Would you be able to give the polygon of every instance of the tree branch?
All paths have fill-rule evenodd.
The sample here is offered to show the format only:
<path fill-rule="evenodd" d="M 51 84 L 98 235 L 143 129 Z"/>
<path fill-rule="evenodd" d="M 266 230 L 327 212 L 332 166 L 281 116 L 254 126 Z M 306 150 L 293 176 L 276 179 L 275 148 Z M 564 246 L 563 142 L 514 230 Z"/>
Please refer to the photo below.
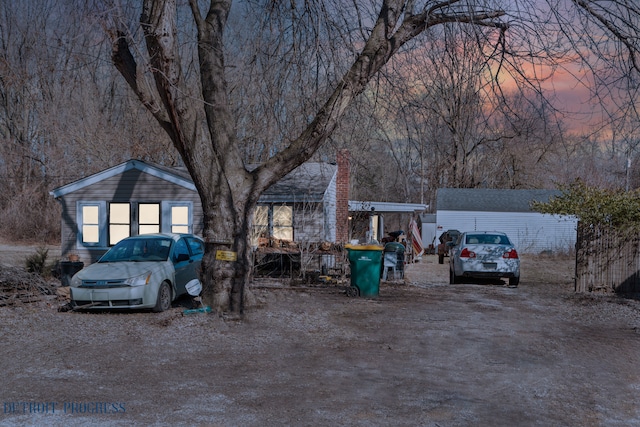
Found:
<path fill-rule="evenodd" d="M 597 20 L 609 30 L 627 49 L 629 54 L 629 58 L 633 67 L 636 71 L 640 72 L 640 65 L 637 58 L 638 53 L 638 49 L 631 40 L 631 38 L 620 31 L 612 22 L 602 15 L 597 12 L 590 6 L 588 1 L 580 0 L 573 0 L 575 4 L 583 9 Z"/>
<path fill-rule="evenodd" d="M 119 30 L 111 34 L 112 38 L 112 61 L 114 65 L 134 92 L 143 105 L 149 110 L 165 130 L 170 131 L 170 125 L 166 112 L 158 103 L 155 96 L 145 83 L 134 56 L 131 52 L 127 35 L 124 31 Z M 139 84 L 142 80 L 143 84 Z"/>

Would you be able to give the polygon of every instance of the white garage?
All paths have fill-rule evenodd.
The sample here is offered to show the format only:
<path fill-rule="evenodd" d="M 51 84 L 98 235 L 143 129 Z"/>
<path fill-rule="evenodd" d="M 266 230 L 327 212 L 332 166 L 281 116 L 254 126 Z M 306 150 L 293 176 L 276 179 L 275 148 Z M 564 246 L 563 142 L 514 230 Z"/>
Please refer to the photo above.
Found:
<path fill-rule="evenodd" d="M 556 190 L 513 190 L 491 189 L 464 189 L 445 188 L 437 190 L 436 205 L 436 238 L 449 229 L 456 229 L 460 231 L 503 231 L 509 236 L 520 253 L 569 252 L 575 249 L 577 220 L 575 217 L 544 214 L 533 211 L 530 206 L 532 201 L 548 202 L 550 198 L 562 194 Z"/>

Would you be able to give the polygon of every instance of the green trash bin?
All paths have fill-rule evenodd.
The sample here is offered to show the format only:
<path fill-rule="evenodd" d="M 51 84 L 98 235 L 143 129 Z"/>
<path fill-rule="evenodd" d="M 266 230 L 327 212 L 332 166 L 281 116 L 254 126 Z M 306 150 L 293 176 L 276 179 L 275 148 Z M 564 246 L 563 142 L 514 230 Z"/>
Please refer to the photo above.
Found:
<path fill-rule="evenodd" d="M 345 247 L 348 251 L 351 273 L 350 281 L 351 285 L 347 290 L 347 295 L 351 296 L 372 297 L 377 297 L 379 293 L 380 276 L 382 255 L 383 247 L 376 245 L 346 245 Z"/>

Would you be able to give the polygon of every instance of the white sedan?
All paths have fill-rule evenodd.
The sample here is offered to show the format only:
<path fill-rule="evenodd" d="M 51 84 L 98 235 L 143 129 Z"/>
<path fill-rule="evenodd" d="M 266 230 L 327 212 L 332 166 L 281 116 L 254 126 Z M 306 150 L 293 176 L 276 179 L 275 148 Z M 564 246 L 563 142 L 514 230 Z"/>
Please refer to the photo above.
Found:
<path fill-rule="evenodd" d="M 76 273 L 71 280 L 70 294 L 72 306 L 77 309 L 151 309 L 157 312 L 169 309 L 174 300 L 187 292 L 193 295 L 193 290 L 200 291 L 201 287 L 198 277 L 204 250 L 204 243 L 202 239 L 192 234 L 150 234 L 131 237 L 121 240 L 95 263 Z"/>
<path fill-rule="evenodd" d="M 505 233 L 493 231 L 489 232 L 476 231 L 462 233 L 451 250 L 450 259 L 450 284 L 458 283 L 464 278 L 473 278 L 478 279 L 489 278 L 507 278 L 510 287 L 517 287 L 520 279 L 520 260 L 516 249 Z"/>

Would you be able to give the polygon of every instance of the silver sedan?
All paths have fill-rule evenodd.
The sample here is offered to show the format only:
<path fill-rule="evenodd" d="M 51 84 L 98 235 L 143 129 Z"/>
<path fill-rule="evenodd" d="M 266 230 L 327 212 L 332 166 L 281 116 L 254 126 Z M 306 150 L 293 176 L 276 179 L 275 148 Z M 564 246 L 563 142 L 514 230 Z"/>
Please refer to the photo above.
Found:
<path fill-rule="evenodd" d="M 202 239 L 192 234 L 148 234 L 123 239 L 101 257 L 99 261 L 76 273 L 71 281 L 71 305 L 77 309 L 151 309 L 156 312 L 167 310 L 175 299 L 184 294 L 196 294 L 202 289 L 198 278 L 201 261 L 204 253 L 204 243 Z"/>
<path fill-rule="evenodd" d="M 506 234 L 502 232 L 490 231 L 463 232 L 451 250 L 450 261 L 450 284 L 460 283 L 463 278 L 482 279 L 498 279 L 507 278 L 510 287 L 518 287 L 520 276 L 520 260 L 516 249 Z"/>

